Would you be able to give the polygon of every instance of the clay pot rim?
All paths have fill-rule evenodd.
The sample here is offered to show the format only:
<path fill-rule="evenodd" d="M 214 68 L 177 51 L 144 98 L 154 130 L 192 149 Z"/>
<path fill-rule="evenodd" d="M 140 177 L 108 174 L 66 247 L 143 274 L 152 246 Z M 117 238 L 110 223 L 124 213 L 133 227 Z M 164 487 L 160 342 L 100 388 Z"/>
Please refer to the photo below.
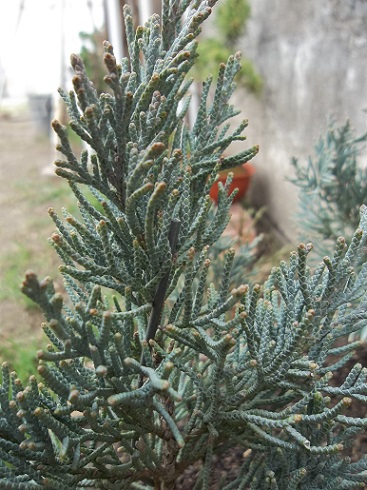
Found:
<path fill-rule="evenodd" d="M 237 167 L 232 168 L 219 171 L 220 180 L 222 178 L 226 178 L 228 174 L 228 173 L 232 172 L 233 174 L 233 178 L 235 179 L 237 178 L 250 177 L 255 174 L 256 170 L 255 166 L 254 166 L 250 163 L 245 163 Z"/>

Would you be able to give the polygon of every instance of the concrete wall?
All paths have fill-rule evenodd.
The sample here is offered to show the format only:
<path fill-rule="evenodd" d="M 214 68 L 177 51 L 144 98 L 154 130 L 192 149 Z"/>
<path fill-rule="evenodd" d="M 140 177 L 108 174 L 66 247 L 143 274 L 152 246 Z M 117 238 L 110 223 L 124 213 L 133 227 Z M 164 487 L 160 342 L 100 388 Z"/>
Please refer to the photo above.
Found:
<path fill-rule="evenodd" d="M 253 61 L 264 80 L 264 90 L 259 99 L 239 89 L 235 104 L 239 104 L 250 123 L 247 133 L 249 144 L 260 143 L 260 154 L 253 160 L 258 170 L 252 186 L 251 199 L 254 204 L 267 206 L 272 222 L 276 224 L 282 234 L 294 241 L 294 227 L 293 214 L 297 201 L 296 188 L 285 180 L 287 175 L 291 175 L 290 157 L 295 156 L 303 161 L 311 154 L 317 137 L 325 132 L 328 115 L 333 116 L 342 124 L 348 117 L 359 135 L 367 129 L 367 96 L 367 0 L 251 0 L 252 14 L 246 35 L 238 48 Z"/>

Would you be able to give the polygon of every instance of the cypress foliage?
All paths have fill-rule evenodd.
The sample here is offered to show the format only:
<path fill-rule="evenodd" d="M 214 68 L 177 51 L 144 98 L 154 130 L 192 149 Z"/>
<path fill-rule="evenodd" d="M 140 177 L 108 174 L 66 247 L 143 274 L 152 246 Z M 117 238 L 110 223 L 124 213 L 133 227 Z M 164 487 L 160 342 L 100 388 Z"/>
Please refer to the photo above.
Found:
<path fill-rule="evenodd" d="M 56 121 L 52 124 L 60 139 L 59 150 L 65 158 L 56 162 L 56 173 L 67 180 L 78 200 L 81 218 L 65 212 L 63 218 L 50 208 L 50 215 L 57 228 L 50 241 L 64 263 L 60 268 L 69 298 L 65 301 L 48 278 L 40 281 L 33 272 L 27 273 L 22 291 L 42 307 L 46 319 L 43 328 L 51 344 L 38 354 L 40 383 L 33 376 L 26 387 L 3 363 L 0 393 L 0 489 L 173 489 L 179 475 L 198 460 L 202 462 L 195 489 L 210 489 L 213 456 L 238 445 L 247 455 L 234 481 L 221 484 L 223 489 L 347 489 L 363 487 L 367 479 L 367 458 L 353 463 L 341 453 L 367 425 L 366 419 L 350 417 L 344 413 L 354 400 L 367 404 L 367 370 L 357 363 L 340 386 L 331 385 L 332 372 L 347 361 L 359 343 L 336 347 L 337 339 L 360 329 L 367 321 L 366 273 L 367 207 L 360 208 L 361 221 L 349 246 L 339 237 L 334 253 L 312 272 L 306 262 L 313 246 L 303 244 L 273 271 L 264 285 L 239 285 L 228 292 L 235 250 L 229 249 L 223 262 L 222 277 L 209 285 L 210 252 L 227 225 L 233 195 L 227 195 L 231 177 L 220 187 L 218 208 L 207 197 L 220 167 L 233 167 L 251 159 L 258 151 L 257 145 L 225 159 L 222 154 L 232 141 L 244 139 L 245 120 L 231 132 L 227 121 L 238 113 L 228 102 L 234 90 L 233 78 L 241 66 L 238 54 L 221 66 L 215 88 L 210 78 L 204 83 L 199 110 L 191 129 L 185 122 L 191 81 L 186 76 L 195 61 L 197 45 L 195 39 L 216 1 L 164 0 L 161 18 L 154 14 L 145 26 L 134 31 L 129 7 L 124 8 L 129 56 L 117 64 L 111 44 L 105 42 L 106 81 L 112 92 L 98 97 L 85 72 L 80 56 L 72 55 L 74 92 L 60 91 L 70 113 L 70 126 L 94 151 L 82 150 L 79 160 L 70 147 L 66 128 Z M 331 367 L 326 364 L 328 354 L 337 359 Z"/>
<path fill-rule="evenodd" d="M 363 167 L 360 159 L 367 140 L 367 132 L 356 137 L 349 121 L 339 126 L 332 119 L 328 125 L 327 131 L 324 137 L 319 138 L 314 149 L 314 155 L 309 157 L 307 162 L 304 166 L 294 157 L 291 162 L 295 172 L 295 177 L 289 180 L 299 188 L 299 211 L 297 215 L 299 226 L 302 234 L 315 241 L 315 247 L 321 257 L 326 254 L 341 232 L 349 242 L 359 222 L 359 206 L 367 200 L 367 169 Z"/>

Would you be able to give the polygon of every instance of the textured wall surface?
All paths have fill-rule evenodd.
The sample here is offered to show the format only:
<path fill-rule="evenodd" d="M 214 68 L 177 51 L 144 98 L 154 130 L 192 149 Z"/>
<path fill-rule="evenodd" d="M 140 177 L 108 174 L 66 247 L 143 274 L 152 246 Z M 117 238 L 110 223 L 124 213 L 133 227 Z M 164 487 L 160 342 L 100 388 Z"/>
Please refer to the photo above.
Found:
<path fill-rule="evenodd" d="M 291 215 L 297 200 L 294 186 L 286 181 L 286 176 L 291 173 L 290 159 L 293 155 L 304 161 L 313 150 L 313 146 L 319 134 L 325 132 L 328 117 L 332 116 L 342 124 L 348 117 L 358 134 L 367 130 L 367 0 L 251 0 L 252 16 L 249 22 L 247 33 L 238 47 L 246 56 L 252 60 L 264 79 L 264 90 L 259 99 L 240 90 L 236 102 L 241 105 L 245 117 L 249 119 L 248 142 L 260 144 L 260 153 L 254 161 L 258 170 L 252 187 L 251 198 L 254 204 L 267 206 L 272 220 L 286 237 L 292 237 L 295 225 Z"/>

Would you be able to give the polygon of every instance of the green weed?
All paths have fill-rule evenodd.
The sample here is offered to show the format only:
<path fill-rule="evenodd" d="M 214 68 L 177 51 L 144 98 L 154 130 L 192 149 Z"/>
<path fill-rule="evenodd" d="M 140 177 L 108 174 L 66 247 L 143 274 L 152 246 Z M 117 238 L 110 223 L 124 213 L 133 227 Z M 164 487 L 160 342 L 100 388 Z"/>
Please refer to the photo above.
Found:
<path fill-rule="evenodd" d="M 30 376 L 35 373 L 35 368 L 37 365 L 37 357 L 34 353 L 40 349 L 43 345 L 40 339 L 28 339 L 27 342 L 21 342 L 17 339 L 8 338 L 0 344 L 0 356 L 1 362 L 6 362 L 9 364 L 11 371 L 15 370 L 19 379 L 25 384 Z"/>
<path fill-rule="evenodd" d="M 23 301 L 24 306 L 28 308 L 34 308 L 38 309 L 38 306 L 36 305 L 21 293 L 19 287 L 24 275 L 24 271 L 28 268 L 32 260 L 32 254 L 25 244 L 17 243 L 16 246 L 16 250 L 8 253 L 1 257 L 2 281 L 0 284 L 0 301 L 9 300 L 9 299 L 18 301 L 19 300 Z"/>

